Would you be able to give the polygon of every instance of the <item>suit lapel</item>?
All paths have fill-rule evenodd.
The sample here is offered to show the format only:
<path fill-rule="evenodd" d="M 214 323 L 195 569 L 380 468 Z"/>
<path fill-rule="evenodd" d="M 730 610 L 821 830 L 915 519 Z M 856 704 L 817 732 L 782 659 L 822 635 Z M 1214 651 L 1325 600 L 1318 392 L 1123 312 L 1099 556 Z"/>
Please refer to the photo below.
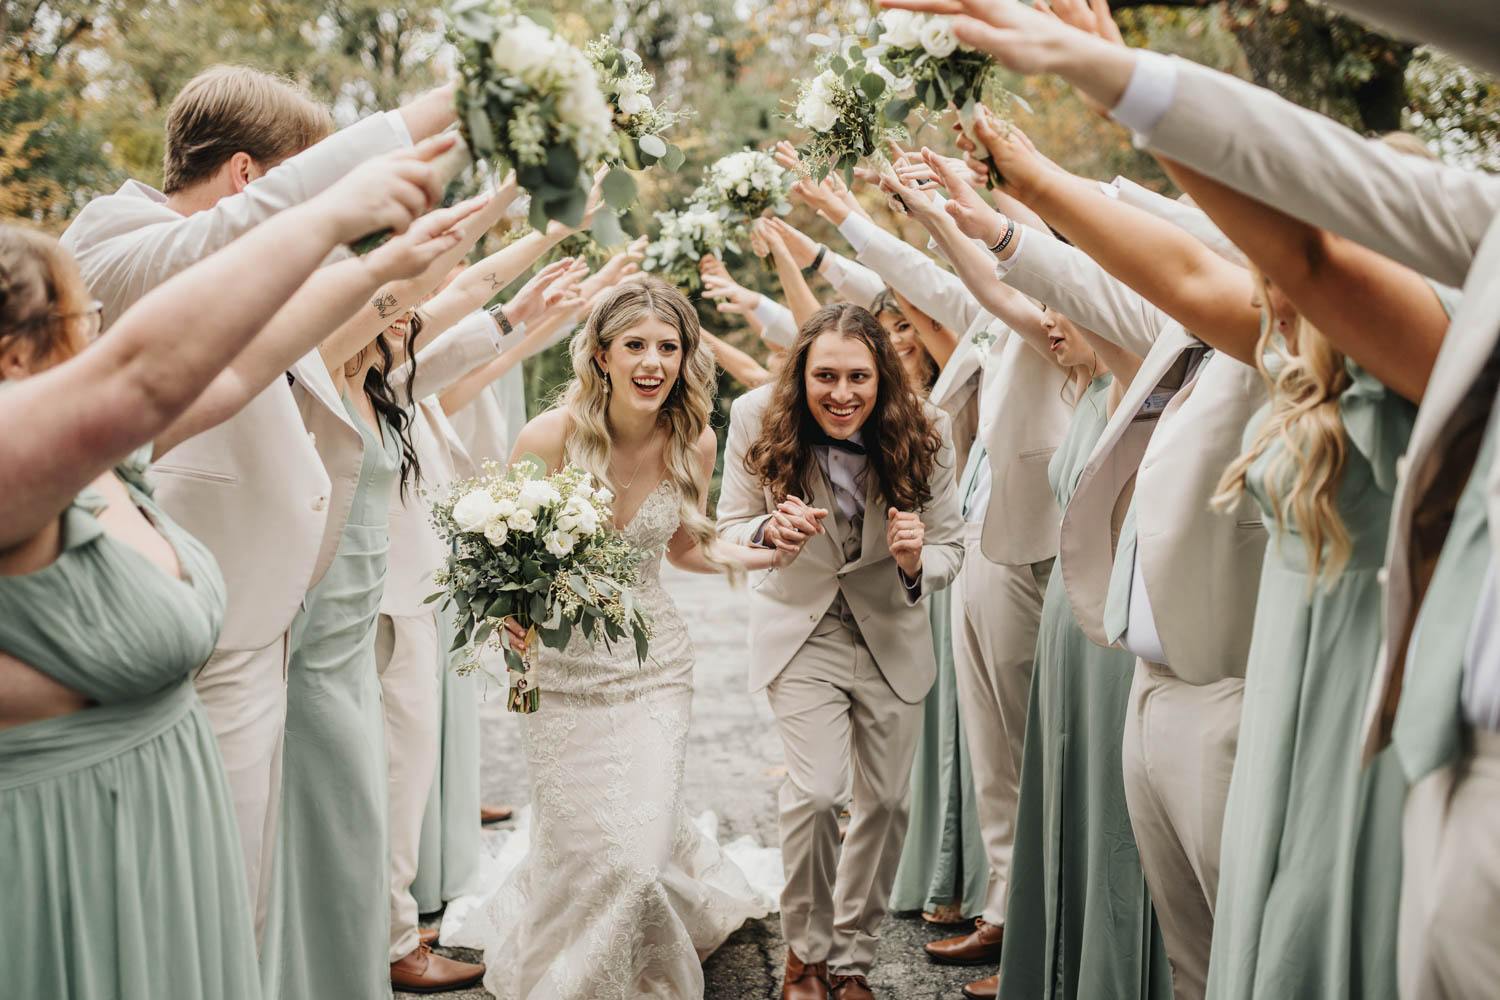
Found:
<path fill-rule="evenodd" d="M 315 399 L 353 429 L 353 423 L 317 349 L 301 357 L 290 369 L 298 384 L 302 386 L 311 398 Z"/>
<path fill-rule="evenodd" d="M 812 495 L 809 499 L 812 506 L 829 511 L 827 516 L 821 522 L 825 532 L 821 537 L 824 544 L 830 546 L 828 554 L 834 565 L 842 565 L 844 561 L 842 548 L 844 536 L 844 531 L 839 522 L 839 518 L 831 484 L 819 461 L 814 457 L 813 463 L 815 472 L 811 486 Z"/>

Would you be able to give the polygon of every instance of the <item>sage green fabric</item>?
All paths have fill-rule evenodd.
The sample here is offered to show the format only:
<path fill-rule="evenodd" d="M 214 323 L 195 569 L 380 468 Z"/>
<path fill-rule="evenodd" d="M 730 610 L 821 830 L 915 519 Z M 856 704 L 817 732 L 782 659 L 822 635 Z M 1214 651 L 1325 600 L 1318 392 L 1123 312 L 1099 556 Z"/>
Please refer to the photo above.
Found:
<path fill-rule="evenodd" d="M 364 453 L 350 513 L 330 569 L 310 592 L 292 628 L 281 809 L 271 892 L 262 945 L 262 976 L 268 1000 L 326 1000 L 331 997 L 370 998 L 389 996 L 390 847 L 386 753 L 374 641 L 389 544 L 387 512 L 399 463 L 399 442 L 392 428 L 384 427 L 384 443 L 345 399 L 346 408 L 364 440 Z"/>
<path fill-rule="evenodd" d="M 1389 749 L 1361 769 L 1362 715 L 1381 644 L 1382 573 L 1399 456 L 1405 451 L 1416 408 L 1350 362 L 1351 385 L 1338 399 L 1348 447 L 1334 502 L 1353 544 L 1349 563 L 1334 582 L 1311 589 L 1304 538 L 1278 516 L 1271 492 L 1289 490 L 1296 473 L 1279 440 L 1255 461 L 1245 479 L 1269 530 L 1247 669 L 1238 750 L 1225 811 L 1208 992 L 1215 999 L 1313 997 L 1323 1000 L 1396 998 L 1395 947 L 1402 859 L 1400 834 L 1406 786 L 1398 761 Z M 1257 418 L 1247 429 L 1247 445 L 1263 422 Z"/>
<path fill-rule="evenodd" d="M 450 609 L 436 611 L 439 641 L 435 657 L 439 678 L 439 762 L 423 820 L 418 869 L 411 890 L 421 912 L 434 913 L 455 897 L 477 891 L 479 847 L 480 771 L 480 742 L 477 706 L 483 681 L 479 673 L 461 676 L 454 671 L 465 651 L 449 652 L 455 633 Z"/>
<path fill-rule="evenodd" d="M 1123 650 L 1098 648 L 1082 633 L 1073 615 L 1060 564 L 1053 571 L 1044 602 L 1030 697 L 998 995 L 1005 1000 L 1171 998 L 1171 974 L 1144 879 L 1125 800 L 1121 759 L 1124 724 L 1135 659 Z M 1065 509 L 1106 422 L 1110 376 L 1101 376 L 1089 385 L 1048 468 L 1059 507 Z"/>
<path fill-rule="evenodd" d="M 112 539 L 95 517 L 105 501 L 94 489 L 85 490 L 62 516 L 62 550 L 54 562 L 30 575 L 0 576 L 0 649 L 98 703 L 78 712 L 0 730 L 0 990 L 5 996 L 126 1000 L 251 1000 L 260 996 L 252 916 L 238 832 L 217 743 L 188 675 L 211 655 L 222 621 L 226 590 L 211 555 L 155 505 L 144 479 L 143 461 L 116 470 L 133 500 L 176 551 L 183 579 L 168 575 L 129 545 Z"/>
<path fill-rule="evenodd" d="M 929 614 L 937 663 L 936 681 L 923 702 L 923 719 L 911 776 L 910 820 L 890 899 L 890 909 L 895 912 L 919 910 L 930 912 L 940 906 L 959 903 L 964 917 L 977 916 L 983 909 L 989 871 L 978 816 L 968 745 L 958 700 L 952 642 L 951 587 L 929 594 Z"/>

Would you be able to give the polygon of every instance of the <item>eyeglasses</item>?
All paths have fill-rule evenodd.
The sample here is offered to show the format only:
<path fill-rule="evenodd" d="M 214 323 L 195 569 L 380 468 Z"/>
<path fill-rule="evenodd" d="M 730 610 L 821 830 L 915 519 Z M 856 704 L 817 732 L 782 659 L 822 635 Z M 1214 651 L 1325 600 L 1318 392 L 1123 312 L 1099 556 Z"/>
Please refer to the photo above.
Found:
<path fill-rule="evenodd" d="M 84 336 L 86 340 L 92 341 L 98 337 L 102 326 L 102 311 L 104 304 L 97 300 L 93 300 L 86 308 L 78 312 L 54 314 L 56 318 L 64 320 L 81 319 L 85 320 L 85 331 Z"/>

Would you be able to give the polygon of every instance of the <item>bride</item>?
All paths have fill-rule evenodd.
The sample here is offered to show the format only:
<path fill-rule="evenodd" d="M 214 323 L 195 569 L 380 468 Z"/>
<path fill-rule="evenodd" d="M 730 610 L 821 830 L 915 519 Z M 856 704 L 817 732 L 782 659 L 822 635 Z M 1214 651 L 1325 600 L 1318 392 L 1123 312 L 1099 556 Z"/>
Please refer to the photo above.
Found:
<path fill-rule="evenodd" d="M 785 557 L 777 551 L 718 542 L 705 510 L 717 443 L 709 422 L 716 363 L 702 339 L 695 310 L 678 290 L 658 279 L 642 276 L 606 293 L 571 346 L 574 377 L 559 405 L 528 423 L 518 436 L 512 461 L 531 452 L 555 470 L 571 461 L 613 489 L 616 524 L 635 547 L 649 552 L 634 596 L 655 622 L 648 661 L 638 667 L 631 642 L 592 646 L 576 636 L 564 652 L 543 649 L 533 669 L 543 697 L 539 712 L 520 716 L 530 779 L 531 823 L 529 853 L 475 911 L 461 936 L 484 941 L 487 988 L 501 999 L 701 997 L 705 989 L 700 962 L 746 920 L 766 913 L 741 871 L 689 820 L 681 797 L 695 656 L 683 622 L 659 580 L 661 555 L 680 569 L 705 573 L 769 568 Z M 510 641 L 521 648 L 522 630 L 509 622 Z"/>

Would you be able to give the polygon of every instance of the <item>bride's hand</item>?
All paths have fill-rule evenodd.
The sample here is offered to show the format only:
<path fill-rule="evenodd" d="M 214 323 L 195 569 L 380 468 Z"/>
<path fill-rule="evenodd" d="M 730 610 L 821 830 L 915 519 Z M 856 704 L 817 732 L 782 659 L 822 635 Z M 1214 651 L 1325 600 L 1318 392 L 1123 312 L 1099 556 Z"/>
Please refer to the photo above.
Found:
<path fill-rule="evenodd" d="M 519 653 L 526 653 L 526 636 L 527 630 L 523 628 L 515 618 L 507 616 L 503 621 L 506 637 L 512 649 Z"/>

